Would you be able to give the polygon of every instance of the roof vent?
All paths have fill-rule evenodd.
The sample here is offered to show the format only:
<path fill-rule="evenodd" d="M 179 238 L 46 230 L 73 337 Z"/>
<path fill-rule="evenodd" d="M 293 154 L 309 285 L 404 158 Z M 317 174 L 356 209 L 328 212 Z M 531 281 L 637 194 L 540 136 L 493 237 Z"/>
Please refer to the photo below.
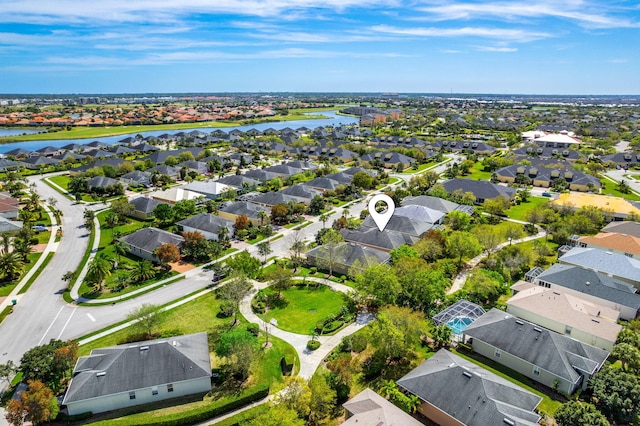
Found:
<path fill-rule="evenodd" d="M 515 324 L 524 325 L 524 322 L 520 320 L 516 320 L 515 322 L 517 323 Z"/>
<path fill-rule="evenodd" d="M 534 327 L 533 330 L 537 332 L 541 333 L 542 331 L 540 328 L 536 327 Z"/>
<path fill-rule="evenodd" d="M 175 340 L 173 340 L 172 343 L 173 346 L 177 346 L 177 341 Z"/>
<path fill-rule="evenodd" d="M 515 426 L 515 422 L 507 418 L 504 418 L 503 421 L 504 424 L 511 426 Z"/>
<path fill-rule="evenodd" d="M 106 372 L 103 371 L 101 372 L 96 373 L 96 377 L 102 377 L 106 375 Z"/>
<path fill-rule="evenodd" d="M 147 351 L 149 350 L 149 346 L 142 346 L 138 349 L 140 349 L 140 351 Z"/>
<path fill-rule="evenodd" d="M 462 374 L 466 377 L 471 378 L 472 376 L 473 375 L 469 372 L 465 371 Z"/>

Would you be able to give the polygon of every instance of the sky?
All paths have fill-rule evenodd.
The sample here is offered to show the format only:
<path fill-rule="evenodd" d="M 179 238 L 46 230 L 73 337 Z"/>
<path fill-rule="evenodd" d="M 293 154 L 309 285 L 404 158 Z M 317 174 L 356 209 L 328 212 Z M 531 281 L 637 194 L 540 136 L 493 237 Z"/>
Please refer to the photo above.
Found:
<path fill-rule="evenodd" d="M 80 93 L 299 92 L 491 93 L 496 94 L 640 94 L 640 5 L 639 1 L 597 0 L 515 0 L 511 1 L 439 0 L 191 0 L 0 0 L 0 93 L 51 94 Z"/>

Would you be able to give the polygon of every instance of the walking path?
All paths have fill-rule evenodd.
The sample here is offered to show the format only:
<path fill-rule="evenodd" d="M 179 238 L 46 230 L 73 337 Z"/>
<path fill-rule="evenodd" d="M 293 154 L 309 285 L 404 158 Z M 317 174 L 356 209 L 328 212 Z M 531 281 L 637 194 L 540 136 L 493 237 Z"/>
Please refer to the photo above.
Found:
<path fill-rule="evenodd" d="M 285 331 L 270 324 L 268 326 L 271 330 L 270 334 L 285 341 L 295 348 L 300 361 L 300 370 L 297 375 L 309 380 L 322 361 L 335 347 L 339 345 L 344 337 L 354 333 L 368 324 L 375 318 L 372 314 L 359 314 L 355 322 L 331 336 L 318 336 L 317 339 L 322 345 L 316 350 L 311 352 L 307 347 L 307 343 L 310 339 L 310 336 Z M 247 321 L 258 324 L 264 330 L 267 323 L 257 316 L 253 311 L 251 305 L 251 301 L 255 294 L 260 290 L 268 287 L 268 283 L 252 281 L 254 288 L 240 303 L 240 311 L 247 320 Z M 328 285 L 340 292 L 352 291 L 351 287 L 329 281 L 327 284 L 323 279 L 306 276 L 306 280 Z M 295 277 L 294 280 L 303 280 L 305 277 Z"/>
<path fill-rule="evenodd" d="M 480 262 L 491 254 L 496 252 L 509 245 L 526 242 L 545 237 L 546 233 L 542 228 L 536 225 L 538 232 L 534 235 L 528 236 L 521 239 L 504 242 L 498 245 L 495 249 L 488 252 L 484 252 L 466 262 L 466 264 L 454 280 L 452 286 L 447 290 L 447 294 L 452 294 L 461 289 L 464 285 L 470 273 Z M 528 222 L 524 222 L 512 219 L 506 219 L 517 223 L 528 224 Z"/>

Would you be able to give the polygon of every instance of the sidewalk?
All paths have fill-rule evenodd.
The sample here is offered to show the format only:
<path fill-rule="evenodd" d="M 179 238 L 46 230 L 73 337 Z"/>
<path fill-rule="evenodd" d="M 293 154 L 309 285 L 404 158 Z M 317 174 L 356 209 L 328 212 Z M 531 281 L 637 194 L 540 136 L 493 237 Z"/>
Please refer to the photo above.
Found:
<path fill-rule="evenodd" d="M 45 204 L 45 210 L 50 218 L 52 224 L 50 237 L 46 247 L 36 262 L 26 275 L 25 275 L 11 292 L 4 300 L 0 301 L 0 311 L 6 307 L 12 304 L 12 300 L 16 300 L 18 304 L 22 295 L 19 294 L 22 289 L 45 261 L 49 253 L 55 253 L 58 247 L 59 243 L 55 242 L 57 231 L 62 228 L 56 221 L 51 211 L 47 208 L 48 204 Z"/>

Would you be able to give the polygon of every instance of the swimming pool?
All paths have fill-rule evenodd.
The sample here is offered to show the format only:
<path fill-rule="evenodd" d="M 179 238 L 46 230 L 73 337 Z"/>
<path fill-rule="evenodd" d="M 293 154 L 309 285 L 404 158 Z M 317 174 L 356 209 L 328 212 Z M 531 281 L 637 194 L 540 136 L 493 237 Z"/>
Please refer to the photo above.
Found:
<path fill-rule="evenodd" d="M 453 331 L 455 335 L 459 335 L 463 332 L 466 327 L 470 325 L 473 321 L 471 318 L 467 317 L 455 317 L 455 318 L 447 323 L 447 324 Z"/>

